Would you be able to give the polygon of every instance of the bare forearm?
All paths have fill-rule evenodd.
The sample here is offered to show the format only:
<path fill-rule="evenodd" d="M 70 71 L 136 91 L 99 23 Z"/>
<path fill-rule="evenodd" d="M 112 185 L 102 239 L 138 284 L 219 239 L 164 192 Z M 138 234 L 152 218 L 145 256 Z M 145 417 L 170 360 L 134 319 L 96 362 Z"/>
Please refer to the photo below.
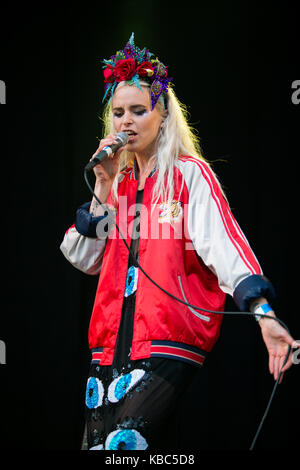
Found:
<path fill-rule="evenodd" d="M 96 180 L 94 191 L 95 194 L 102 204 L 105 205 L 107 201 L 112 185 L 113 184 L 105 183 L 101 183 L 100 181 Z M 105 206 L 104 207 L 97 201 L 95 197 L 93 197 L 90 207 L 90 213 L 92 213 L 95 217 L 98 216 L 104 215 L 105 211 Z"/>

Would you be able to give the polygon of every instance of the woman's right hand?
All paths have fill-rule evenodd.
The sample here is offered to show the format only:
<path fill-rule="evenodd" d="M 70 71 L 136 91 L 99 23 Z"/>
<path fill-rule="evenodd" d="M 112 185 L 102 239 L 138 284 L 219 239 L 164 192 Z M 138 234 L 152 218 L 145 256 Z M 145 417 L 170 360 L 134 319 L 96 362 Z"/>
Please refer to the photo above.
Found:
<path fill-rule="evenodd" d="M 94 167 L 94 173 L 98 182 L 104 184 L 112 184 L 113 181 L 116 175 L 118 170 L 119 160 L 120 155 L 124 149 L 124 146 L 122 146 L 113 154 L 109 156 L 100 163 Z M 116 138 L 116 134 L 110 134 L 100 141 L 99 146 L 95 153 L 92 156 L 91 160 L 97 156 L 103 149 L 104 147 L 109 146 L 113 144 L 118 142 Z"/>

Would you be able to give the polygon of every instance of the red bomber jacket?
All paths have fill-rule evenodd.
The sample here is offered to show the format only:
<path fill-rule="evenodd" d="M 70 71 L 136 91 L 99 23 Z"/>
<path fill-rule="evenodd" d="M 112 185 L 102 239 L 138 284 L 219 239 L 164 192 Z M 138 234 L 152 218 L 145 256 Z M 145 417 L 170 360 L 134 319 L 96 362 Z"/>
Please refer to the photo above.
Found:
<path fill-rule="evenodd" d="M 174 165 L 174 195 L 171 203 L 160 199 L 152 206 L 152 197 L 157 175 L 156 170 L 146 179 L 140 213 L 139 263 L 145 272 L 165 290 L 192 305 L 219 312 L 223 312 L 226 294 L 232 295 L 240 310 L 247 310 L 252 299 L 263 296 L 271 303 L 275 296 L 271 283 L 264 277 L 260 266 L 244 235 L 234 217 L 224 197 L 219 184 L 208 164 L 200 159 L 188 156 L 180 156 Z M 89 328 L 89 345 L 101 365 L 112 365 L 126 287 L 129 252 L 113 223 L 106 233 L 103 229 L 107 219 L 93 217 L 88 210 L 90 203 L 86 203 L 77 211 L 75 224 L 67 230 L 60 248 L 67 259 L 78 269 L 88 274 L 100 275 Z M 138 268 L 134 268 L 136 273 L 136 295 L 131 360 L 153 357 L 169 357 L 200 365 L 219 337 L 222 314 L 210 314 L 178 302 L 158 288 Z M 119 202 L 114 204 L 110 195 L 108 205 L 115 206 L 115 219 L 128 245 L 130 246 L 138 184 L 135 168 L 127 168 L 121 175 L 118 185 Z"/>

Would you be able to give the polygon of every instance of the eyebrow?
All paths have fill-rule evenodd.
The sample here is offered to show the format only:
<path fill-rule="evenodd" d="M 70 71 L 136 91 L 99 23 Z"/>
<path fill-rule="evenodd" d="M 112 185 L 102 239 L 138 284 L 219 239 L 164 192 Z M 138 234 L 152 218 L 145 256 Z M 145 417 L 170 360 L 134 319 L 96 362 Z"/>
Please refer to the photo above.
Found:
<path fill-rule="evenodd" d="M 136 105 L 132 105 L 129 107 L 132 111 L 133 110 L 137 108 L 146 108 L 146 106 L 142 104 L 137 104 Z M 123 107 L 115 107 L 114 106 L 113 111 L 119 110 L 123 110 Z"/>

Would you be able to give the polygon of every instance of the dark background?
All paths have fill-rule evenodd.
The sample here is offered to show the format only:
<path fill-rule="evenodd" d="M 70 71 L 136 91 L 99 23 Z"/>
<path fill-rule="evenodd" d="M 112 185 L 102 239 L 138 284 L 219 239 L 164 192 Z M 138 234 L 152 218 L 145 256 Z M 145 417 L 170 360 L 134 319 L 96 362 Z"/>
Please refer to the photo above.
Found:
<path fill-rule="evenodd" d="M 64 258 L 59 249 L 65 230 L 72 224 L 77 207 L 91 198 L 83 178 L 83 168 L 96 149 L 102 132 L 99 118 L 102 109 L 103 83 L 100 60 L 123 48 L 134 30 L 137 46 L 146 46 L 168 65 L 178 98 L 188 106 L 191 121 L 198 130 L 204 155 L 212 164 L 225 189 L 234 214 L 246 235 L 262 266 L 264 273 L 273 283 L 278 295 L 276 309 L 277 315 L 286 322 L 295 340 L 300 338 L 297 271 L 298 265 L 297 221 L 298 212 L 296 207 L 299 145 L 298 141 L 300 105 L 293 105 L 291 83 L 300 78 L 296 71 L 296 14 L 292 7 L 281 8 L 272 2 L 205 1 L 176 4 L 154 0 L 147 2 L 99 2 L 95 5 L 69 6 L 36 5 L 1 6 L 1 50 L 0 79 L 6 82 L 7 104 L 0 106 L 2 216 L 2 267 L 3 281 L 0 338 L 6 345 L 6 365 L 0 365 L 1 449 L 80 450 L 84 419 L 84 396 L 89 360 L 87 333 L 97 280 L 74 269 Z M 271 393 L 274 382 L 268 371 L 268 359 L 258 326 L 252 318 L 225 316 L 221 336 L 204 367 L 199 373 L 179 411 L 181 418 L 182 446 L 195 450 L 248 450 Z M 275 396 L 271 409 L 256 445 L 257 450 L 294 450 L 299 432 L 299 370 L 295 365 L 286 375 Z M 228 297 L 227 308 L 237 310 L 232 300 Z"/>

